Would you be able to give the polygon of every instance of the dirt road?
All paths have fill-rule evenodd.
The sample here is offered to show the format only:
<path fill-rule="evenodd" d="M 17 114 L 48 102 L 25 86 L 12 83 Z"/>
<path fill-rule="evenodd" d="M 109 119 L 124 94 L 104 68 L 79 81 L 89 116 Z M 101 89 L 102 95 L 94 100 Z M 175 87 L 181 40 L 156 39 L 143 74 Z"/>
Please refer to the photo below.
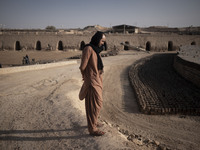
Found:
<path fill-rule="evenodd" d="M 78 68 L 79 64 L 65 66 L 34 71 L 23 72 L 4 75 L 0 75 L 0 149 L 7 150 L 20 149 L 150 149 L 156 149 L 160 146 L 176 149 L 198 149 L 199 145 L 200 117 L 196 116 L 180 116 L 176 115 L 164 116 L 153 116 L 142 114 L 139 112 L 134 93 L 128 78 L 128 70 L 130 66 L 135 61 L 151 54 L 130 51 L 128 52 L 122 52 L 117 56 L 103 58 L 105 67 L 103 99 L 104 98 L 103 108 L 101 112 L 101 119 L 105 124 L 102 130 L 106 131 L 106 135 L 101 137 L 92 137 L 88 135 L 84 104 L 84 101 L 78 100 L 78 93 L 82 83 L 80 73 Z M 135 137 L 127 141 L 127 135 Z"/>
<path fill-rule="evenodd" d="M 115 60 L 112 60 L 112 64 L 109 60 L 109 65 L 107 65 L 107 70 L 104 76 L 104 108 L 102 114 L 104 118 L 115 126 L 119 126 L 119 128 L 124 129 L 129 135 L 131 134 L 135 136 L 141 136 L 141 139 L 152 141 L 153 140 L 161 146 L 166 147 L 173 149 L 199 149 L 200 144 L 200 117 L 198 116 L 169 115 L 144 115 L 138 111 L 138 106 L 136 102 L 136 97 L 128 79 L 128 73 L 130 66 L 133 62 L 132 60 L 136 60 L 144 56 L 135 53 L 129 54 L 125 53 L 121 53 Z M 148 145 L 149 141 L 145 144 Z M 121 57 L 119 56 L 124 55 Z"/>

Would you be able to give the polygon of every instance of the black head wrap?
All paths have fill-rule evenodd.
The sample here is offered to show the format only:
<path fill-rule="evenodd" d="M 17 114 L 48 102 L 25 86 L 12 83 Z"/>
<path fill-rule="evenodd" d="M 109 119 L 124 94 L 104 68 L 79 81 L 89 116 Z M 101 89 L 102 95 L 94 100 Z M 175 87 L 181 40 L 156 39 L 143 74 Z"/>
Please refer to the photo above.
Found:
<path fill-rule="evenodd" d="M 97 31 L 93 36 L 91 39 L 90 44 L 84 45 L 87 46 L 91 46 L 96 53 L 98 60 L 97 65 L 98 63 L 98 70 L 103 70 L 103 66 L 104 68 L 102 60 L 100 56 L 100 53 L 103 49 L 102 45 L 101 47 L 99 47 L 99 43 L 102 38 L 104 34 L 103 32 Z"/>

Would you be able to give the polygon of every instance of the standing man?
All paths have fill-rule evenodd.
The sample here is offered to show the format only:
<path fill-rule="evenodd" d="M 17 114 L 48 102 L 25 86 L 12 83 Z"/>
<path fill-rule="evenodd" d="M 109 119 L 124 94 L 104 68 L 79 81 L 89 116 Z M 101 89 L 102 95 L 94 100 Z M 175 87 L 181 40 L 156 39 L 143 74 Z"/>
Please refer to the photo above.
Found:
<path fill-rule="evenodd" d="M 84 47 L 82 54 L 80 69 L 84 82 L 79 94 L 79 97 L 82 101 L 85 97 L 85 104 L 88 127 L 88 130 L 90 134 L 90 135 L 97 136 L 101 136 L 105 134 L 104 132 L 96 128 L 102 125 L 97 122 L 100 110 L 102 106 L 102 100 L 103 102 L 102 95 L 102 90 L 103 82 L 102 84 L 103 63 L 101 58 L 100 53 L 103 49 L 103 46 L 106 39 L 105 35 L 103 32 L 97 31 L 93 37 L 91 38 L 91 42 Z"/>

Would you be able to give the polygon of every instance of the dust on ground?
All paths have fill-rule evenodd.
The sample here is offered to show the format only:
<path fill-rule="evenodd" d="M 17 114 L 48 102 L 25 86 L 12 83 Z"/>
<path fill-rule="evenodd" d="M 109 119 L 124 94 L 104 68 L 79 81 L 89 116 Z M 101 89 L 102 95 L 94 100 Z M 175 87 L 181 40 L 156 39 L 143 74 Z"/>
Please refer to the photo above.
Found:
<path fill-rule="evenodd" d="M 29 57 L 30 63 L 43 63 L 54 62 L 70 59 L 68 58 L 78 55 L 82 54 L 80 50 L 58 51 L 35 51 L 37 50 L 24 51 L 20 50 L 22 51 L 0 51 L 0 63 L 2 66 L 3 67 L 20 66 L 23 65 L 23 56 L 24 58 L 27 54 Z M 34 59 L 34 62 L 33 61 Z"/>
<path fill-rule="evenodd" d="M 128 78 L 128 72 L 131 65 L 137 60 L 150 55 L 149 53 L 130 51 L 122 51 L 116 56 L 102 58 L 106 69 L 103 78 L 103 85 L 104 83 L 103 96 L 104 101 L 100 119 L 104 124 L 102 130 L 106 132 L 105 136 L 99 137 L 93 137 L 88 135 L 84 103 L 78 99 L 78 93 L 82 84 L 81 75 L 78 68 L 80 61 L 76 64 L 46 69 L 9 74 L 0 76 L 0 128 L 0 149 L 78 149 L 146 149 L 148 150 L 161 148 L 180 149 L 198 149 L 200 141 L 200 116 L 162 115 L 148 115 L 142 114 L 139 110 L 134 92 Z"/>

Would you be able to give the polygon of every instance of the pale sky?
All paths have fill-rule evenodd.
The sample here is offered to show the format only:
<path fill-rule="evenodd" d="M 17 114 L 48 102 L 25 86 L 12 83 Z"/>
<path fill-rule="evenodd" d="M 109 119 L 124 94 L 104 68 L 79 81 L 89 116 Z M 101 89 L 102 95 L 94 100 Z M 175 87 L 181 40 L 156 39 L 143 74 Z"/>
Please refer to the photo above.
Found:
<path fill-rule="evenodd" d="M 9 28 L 24 29 L 22 28 L 31 29 L 44 29 L 50 25 L 54 26 L 57 28 L 63 28 L 67 29 L 72 28 L 83 28 L 89 25 L 100 25 L 105 27 L 109 27 L 123 24 L 132 25 L 140 27 L 158 26 L 179 27 L 200 26 L 200 0 L 0 0 L 0 28 Z"/>

